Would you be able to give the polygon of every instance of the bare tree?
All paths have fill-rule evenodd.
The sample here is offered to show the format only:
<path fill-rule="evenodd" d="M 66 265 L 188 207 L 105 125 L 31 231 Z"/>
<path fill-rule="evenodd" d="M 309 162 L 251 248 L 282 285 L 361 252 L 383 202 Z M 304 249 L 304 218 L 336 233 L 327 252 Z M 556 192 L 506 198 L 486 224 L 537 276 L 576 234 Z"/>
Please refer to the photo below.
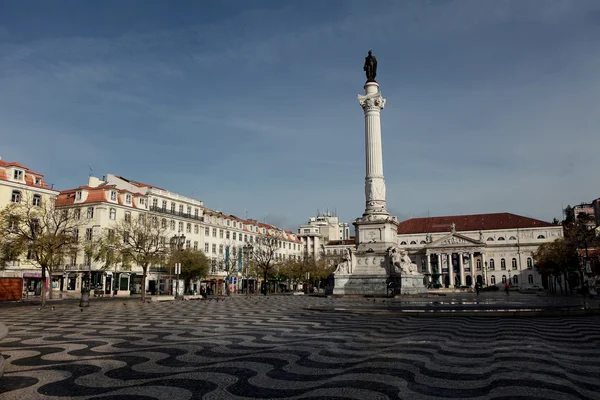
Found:
<path fill-rule="evenodd" d="M 119 221 L 110 228 L 112 238 L 107 238 L 105 243 L 125 260 L 124 264 L 130 261 L 142 268 L 141 300 L 145 302 L 146 288 L 146 279 L 149 266 L 153 265 L 164 264 L 169 254 L 169 250 L 168 229 L 166 225 L 162 225 L 157 217 L 148 213 L 140 213 L 137 218 Z"/>
<path fill-rule="evenodd" d="M 273 270 L 276 265 L 277 261 L 276 251 L 280 248 L 280 244 L 283 238 L 281 234 L 275 233 L 269 233 L 256 236 L 256 240 L 253 245 L 252 262 L 258 273 L 262 274 L 265 284 L 265 288 L 264 295 L 266 295 L 268 290 L 268 286 L 267 284 L 269 275 Z"/>
<path fill-rule="evenodd" d="M 39 202 L 30 201 L 31 199 L 24 198 L 20 203 L 12 204 L 0 211 L 0 258 L 0 262 L 3 266 L 6 261 L 18 259 L 26 254 L 28 260 L 41 269 L 42 281 L 41 294 L 42 298 L 41 303 L 44 307 L 46 303 L 46 278 L 48 274 L 52 276 L 53 270 L 59 265 L 64 263 L 65 258 L 77 252 L 78 246 L 78 229 L 82 224 L 71 209 L 59 209 L 55 208 L 54 198 Z M 50 298 L 52 298 L 52 290 L 50 290 Z"/>

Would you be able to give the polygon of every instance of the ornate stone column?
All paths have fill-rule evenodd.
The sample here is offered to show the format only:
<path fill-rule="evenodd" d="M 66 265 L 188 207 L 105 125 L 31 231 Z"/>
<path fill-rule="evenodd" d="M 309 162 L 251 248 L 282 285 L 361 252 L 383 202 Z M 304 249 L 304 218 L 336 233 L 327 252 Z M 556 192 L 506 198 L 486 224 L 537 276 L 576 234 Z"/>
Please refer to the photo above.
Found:
<path fill-rule="evenodd" d="M 488 285 L 489 284 L 487 278 L 487 270 L 485 253 L 481 252 L 482 266 L 483 274 L 482 272 L 483 277 L 484 285 Z"/>
<path fill-rule="evenodd" d="M 466 280 L 464 267 L 463 258 L 464 253 L 459 253 L 459 264 L 460 278 L 460 282 L 461 286 L 465 286 L 466 284 Z"/>
<path fill-rule="evenodd" d="M 476 281 L 477 272 L 476 274 L 475 264 L 474 253 L 472 252 L 469 253 L 470 267 L 470 274 L 472 278 L 472 284 L 474 288 Z"/>
<path fill-rule="evenodd" d="M 448 253 L 447 255 L 448 263 L 448 271 L 450 284 L 449 286 L 450 288 L 454 287 L 455 283 L 454 278 L 454 274 L 452 260 L 452 253 Z"/>
<path fill-rule="evenodd" d="M 432 273 L 432 269 L 430 261 L 431 253 L 430 255 L 427 251 L 426 253 L 426 267 L 427 273 L 431 275 Z"/>
<path fill-rule="evenodd" d="M 379 85 L 375 82 L 367 82 L 364 87 L 365 91 L 365 95 L 358 95 L 359 102 L 364 111 L 365 123 L 365 149 L 366 165 L 365 188 L 366 207 L 363 217 L 372 215 L 379 219 L 385 219 L 389 214 L 386 208 L 386 191 L 383 172 L 383 167 L 381 133 L 380 113 L 384 106 L 386 101 L 382 96 L 379 89 Z"/>

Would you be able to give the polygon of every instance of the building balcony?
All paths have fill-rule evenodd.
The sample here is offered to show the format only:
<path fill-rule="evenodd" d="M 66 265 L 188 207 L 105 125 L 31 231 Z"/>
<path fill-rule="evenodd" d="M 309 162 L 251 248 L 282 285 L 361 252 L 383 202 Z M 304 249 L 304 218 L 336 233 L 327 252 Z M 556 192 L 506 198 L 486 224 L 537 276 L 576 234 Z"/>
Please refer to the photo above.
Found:
<path fill-rule="evenodd" d="M 149 211 L 158 213 L 162 214 L 166 214 L 170 215 L 198 221 L 203 221 L 203 216 L 197 216 L 193 214 L 182 212 L 176 211 L 172 211 L 169 209 L 156 206 L 150 206 Z"/>

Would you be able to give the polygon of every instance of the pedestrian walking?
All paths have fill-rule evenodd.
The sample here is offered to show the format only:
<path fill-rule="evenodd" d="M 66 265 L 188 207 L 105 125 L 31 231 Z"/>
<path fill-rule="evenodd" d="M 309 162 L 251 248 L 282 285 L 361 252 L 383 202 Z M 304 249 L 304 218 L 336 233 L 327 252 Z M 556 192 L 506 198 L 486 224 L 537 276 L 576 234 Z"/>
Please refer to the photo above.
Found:
<path fill-rule="evenodd" d="M 509 293 L 509 289 L 510 285 L 507 281 L 505 284 L 505 291 L 508 296 Z"/>
<path fill-rule="evenodd" d="M 476 282 L 475 284 L 476 294 L 479 295 L 480 293 L 480 287 L 479 282 Z"/>

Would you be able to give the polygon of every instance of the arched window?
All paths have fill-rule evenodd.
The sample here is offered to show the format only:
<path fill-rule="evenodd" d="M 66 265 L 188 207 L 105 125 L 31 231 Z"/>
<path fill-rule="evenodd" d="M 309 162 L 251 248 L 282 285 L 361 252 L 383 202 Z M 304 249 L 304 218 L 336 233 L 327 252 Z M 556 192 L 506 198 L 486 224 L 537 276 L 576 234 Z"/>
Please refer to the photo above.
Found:
<path fill-rule="evenodd" d="M 543 235 L 539 235 L 538 234 L 537 239 L 545 239 L 545 236 Z"/>
<path fill-rule="evenodd" d="M 410 243 L 411 245 L 415 245 L 416 243 L 416 241 L 411 241 Z"/>
<path fill-rule="evenodd" d="M 516 240 L 518 239 L 514 236 L 509 237 L 509 240 Z"/>
<path fill-rule="evenodd" d="M 491 270 L 495 270 L 495 263 L 494 259 L 490 259 L 489 264 L 489 269 Z"/>
<path fill-rule="evenodd" d="M 487 241 L 494 241 L 494 238 L 493 237 L 489 237 L 488 236 Z"/>
<path fill-rule="evenodd" d="M 32 202 L 33 206 L 41 206 L 41 195 L 37 194 L 36 193 L 33 197 Z"/>
<path fill-rule="evenodd" d="M 171 230 L 175 230 L 176 226 L 176 222 L 174 220 L 170 220 L 170 228 Z"/>
<path fill-rule="evenodd" d="M 534 280 L 533 281 L 533 276 L 534 275 L 530 274 L 528 276 L 528 282 L 529 284 L 533 284 Z"/>
<path fill-rule="evenodd" d="M 505 238 L 504 237 L 500 237 L 499 236 L 498 241 L 505 241 Z"/>
<path fill-rule="evenodd" d="M 161 221 L 161 227 L 164 229 L 168 228 L 167 227 L 167 222 L 166 218 L 163 218 Z"/>
<path fill-rule="evenodd" d="M 420 244 L 426 244 L 426 241 L 422 241 L 424 240 L 420 241 Z"/>
<path fill-rule="evenodd" d="M 94 209 L 93 207 L 89 207 L 88 209 L 87 207 L 87 217 L 88 219 L 92 219 L 94 216 Z"/>
<path fill-rule="evenodd" d="M 504 258 L 502 258 L 501 261 L 501 270 L 506 270 L 506 263 Z"/>
<path fill-rule="evenodd" d="M 514 285 L 518 284 L 518 276 L 516 275 L 514 275 L 512 280 Z"/>
<path fill-rule="evenodd" d="M 11 202 L 14 203 L 20 203 L 22 198 L 22 196 L 21 192 L 17 190 L 13 190 L 12 193 L 11 198 Z"/>
<path fill-rule="evenodd" d="M 478 259 L 476 261 L 476 269 L 479 271 L 481 271 L 481 261 L 482 260 Z"/>
<path fill-rule="evenodd" d="M 493 286 L 496 282 L 496 279 L 494 275 L 491 275 L 490 280 L 490 281 Z"/>
<path fill-rule="evenodd" d="M 512 258 L 512 268 L 513 270 L 517 270 L 518 266 L 517 268 L 517 260 L 516 258 Z"/>
<path fill-rule="evenodd" d="M 116 209 L 114 208 L 110 208 L 109 213 L 109 217 L 111 220 L 115 220 L 116 218 Z"/>
<path fill-rule="evenodd" d="M 532 258 L 528 257 L 527 260 L 527 269 L 532 269 L 533 267 L 533 262 Z"/>
<path fill-rule="evenodd" d="M 502 282 L 504 285 L 507 281 L 507 279 L 506 275 L 502 275 Z"/>
<path fill-rule="evenodd" d="M 404 245 L 408 244 L 407 243 L 406 241 L 403 241 L 399 244 Z"/>

